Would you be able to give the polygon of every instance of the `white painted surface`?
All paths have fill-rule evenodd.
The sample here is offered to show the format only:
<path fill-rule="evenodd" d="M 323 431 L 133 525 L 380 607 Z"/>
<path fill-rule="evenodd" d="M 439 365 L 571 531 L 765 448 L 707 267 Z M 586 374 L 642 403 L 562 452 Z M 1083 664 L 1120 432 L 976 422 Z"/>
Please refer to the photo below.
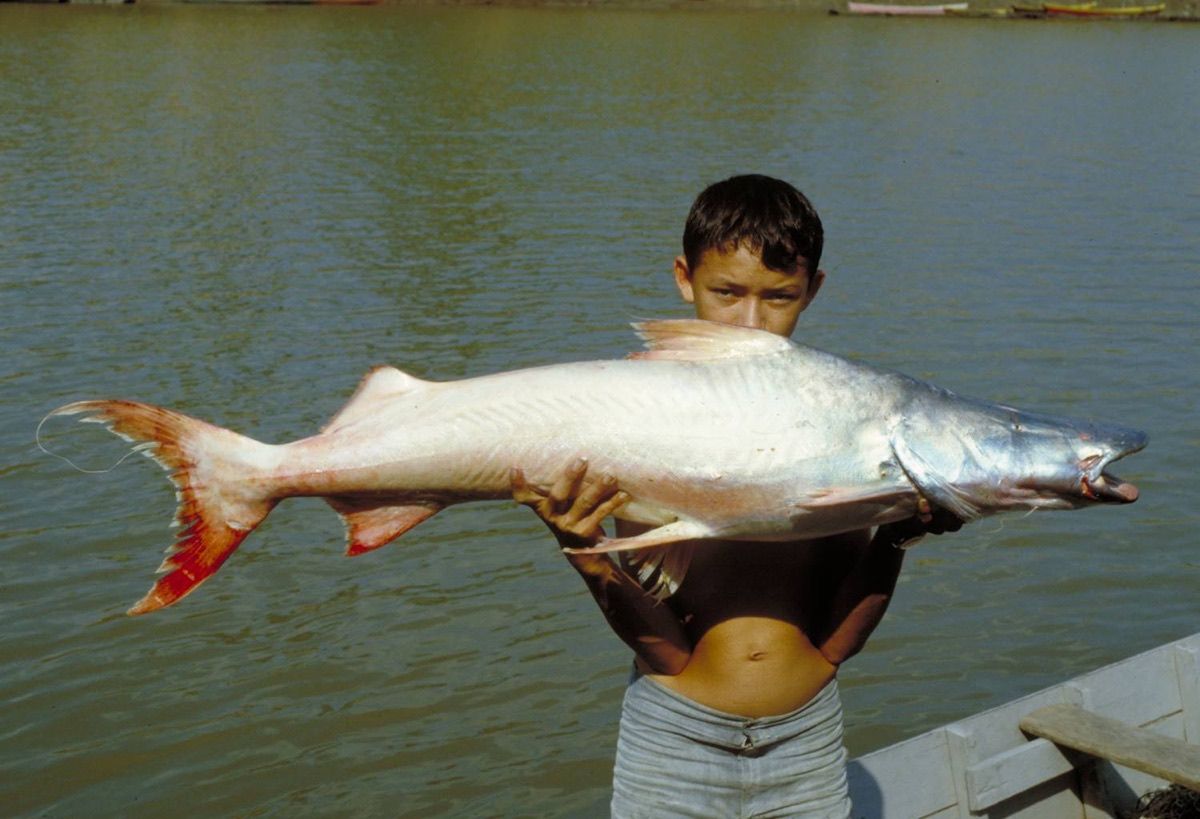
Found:
<path fill-rule="evenodd" d="M 1022 716 L 1042 706 L 1057 703 L 1077 703 L 1093 712 L 1200 745 L 1200 637 L 1199 633 L 850 761 L 849 776 L 855 819 L 928 819 L 948 817 L 978 817 L 1024 819 L 1107 819 L 1130 807 L 1142 793 L 1167 783 L 1106 761 L 1072 767 L 1072 757 L 1043 739 L 1028 740 L 1017 727 Z"/>

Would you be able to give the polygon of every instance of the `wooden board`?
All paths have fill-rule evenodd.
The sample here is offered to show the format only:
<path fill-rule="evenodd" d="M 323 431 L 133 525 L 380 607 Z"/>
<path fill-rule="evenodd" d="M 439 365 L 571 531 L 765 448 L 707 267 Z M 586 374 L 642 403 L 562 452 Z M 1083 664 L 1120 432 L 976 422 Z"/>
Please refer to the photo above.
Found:
<path fill-rule="evenodd" d="M 1200 791 L 1200 747 L 1113 719 L 1101 716 L 1076 705 L 1059 704 L 1042 707 L 1021 719 L 1020 726 L 1022 730 L 1066 747 L 1148 773 L 1167 781 Z"/>

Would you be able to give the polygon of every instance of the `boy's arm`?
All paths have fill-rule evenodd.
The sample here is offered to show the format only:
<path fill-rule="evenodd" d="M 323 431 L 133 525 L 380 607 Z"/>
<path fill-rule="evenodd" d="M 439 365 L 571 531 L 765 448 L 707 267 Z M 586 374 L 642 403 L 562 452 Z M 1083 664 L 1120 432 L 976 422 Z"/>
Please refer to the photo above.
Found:
<path fill-rule="evenodd" d="M 838 666 L 860 651 L 881 620 L 889 604 L 903 560 L 904 551 L 893 547 L 885 538 L 870 538 L 870 530 L 861 530 L 836 537 L 839 547 L 852 553 L 851 565 L 834 594 L 827 633 L 817 648 L 831 664 Z"/>
<path fill-rule="evenodd" d="M 880 526 L 873 538 L 867 529 L 837 537 L 855 555 L 851 567 L 835 593 L 831 608 L 830 629 L 818 649 L 831 664 L 839 665 L 859 652 L 881 620 L 891 600 L 905 552 L 903 547 L 928 533 L 939 534 L 960 529 L 963 522 L 952 514 L 940 510 L 934 514 L 925 498 L 920 500 L 917 516 L 908 520 Z"/>
<path fill-rule="evenodd" d="M 657 601 L 607 555 L 567 554 L 566 558 L 582 577 L 614 632 L 656 673 L 679 674 L 690 659 L 691 644 L 680 622 L 669 607 Z M 620 490 L 613 476 L 605 475 L 598 481 L 586 482 L 587 461 L 578 458 L 559 477 L 549 492 L 530 485 L 520 469 L 511 470 L 512 495 L 516 501 L 533 509 L 548 526 L 562 548 L 592 545 L 604 534 L 600 524 L 606 517 L 628 501 L 628 495 Z"/>

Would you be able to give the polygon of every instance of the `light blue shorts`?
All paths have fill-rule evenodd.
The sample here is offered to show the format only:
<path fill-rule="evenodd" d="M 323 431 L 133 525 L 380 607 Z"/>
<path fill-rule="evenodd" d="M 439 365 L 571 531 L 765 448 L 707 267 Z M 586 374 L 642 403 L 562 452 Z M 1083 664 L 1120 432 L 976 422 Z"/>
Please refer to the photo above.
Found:
<path fill-rule="evenodd" d="M 662 817 L 696 817 L 703 819 L 746 817 L 810 817 L 822 819 L 847 819 L 850 815 L 841 706 L 835 679 L 801 709 L 778 716 L 751 718 L 725 713 L 699 704 L 646 677 L 635 674 L 624 696 L 614 771 L 612 810 L 613 819 L 658 819 Z"/>

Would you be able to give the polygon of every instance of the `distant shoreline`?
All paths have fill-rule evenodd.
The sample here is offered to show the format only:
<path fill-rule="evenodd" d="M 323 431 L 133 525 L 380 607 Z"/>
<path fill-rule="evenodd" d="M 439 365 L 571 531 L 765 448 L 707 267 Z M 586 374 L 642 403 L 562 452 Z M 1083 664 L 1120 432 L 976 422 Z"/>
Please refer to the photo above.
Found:
<path fill-rule="evenodd" d="M 824 14 L 856 18 L 867 15 L 851 14 L 846 7 L 846 0 L 0 0 L 0 5 L 158 5 L 372 5 L 416 8 L 481 7 L 617 10 L 688 11 L 791 11 L 807 14 Z M 1066 17 L 1013 12 L 1013 4 L 994 0 L 987 3 L 973 3 L 967 12 L 947 16 L 955 19 L 1046 20 L 1071 23 L 1128 22 L 1200 22 L 1200 0 L 1167 0 L 1166 8 L 1158 15 L 1135 17 L 1100 17 L 1073 19 Z M 1106 6 L 1138 5 L 1145 1 L 1123 2 L 1116 0 L 1102 0 L 1099 5 Z M 914 0 L 910 5 L 919 5 L 922 1 Z"/>

